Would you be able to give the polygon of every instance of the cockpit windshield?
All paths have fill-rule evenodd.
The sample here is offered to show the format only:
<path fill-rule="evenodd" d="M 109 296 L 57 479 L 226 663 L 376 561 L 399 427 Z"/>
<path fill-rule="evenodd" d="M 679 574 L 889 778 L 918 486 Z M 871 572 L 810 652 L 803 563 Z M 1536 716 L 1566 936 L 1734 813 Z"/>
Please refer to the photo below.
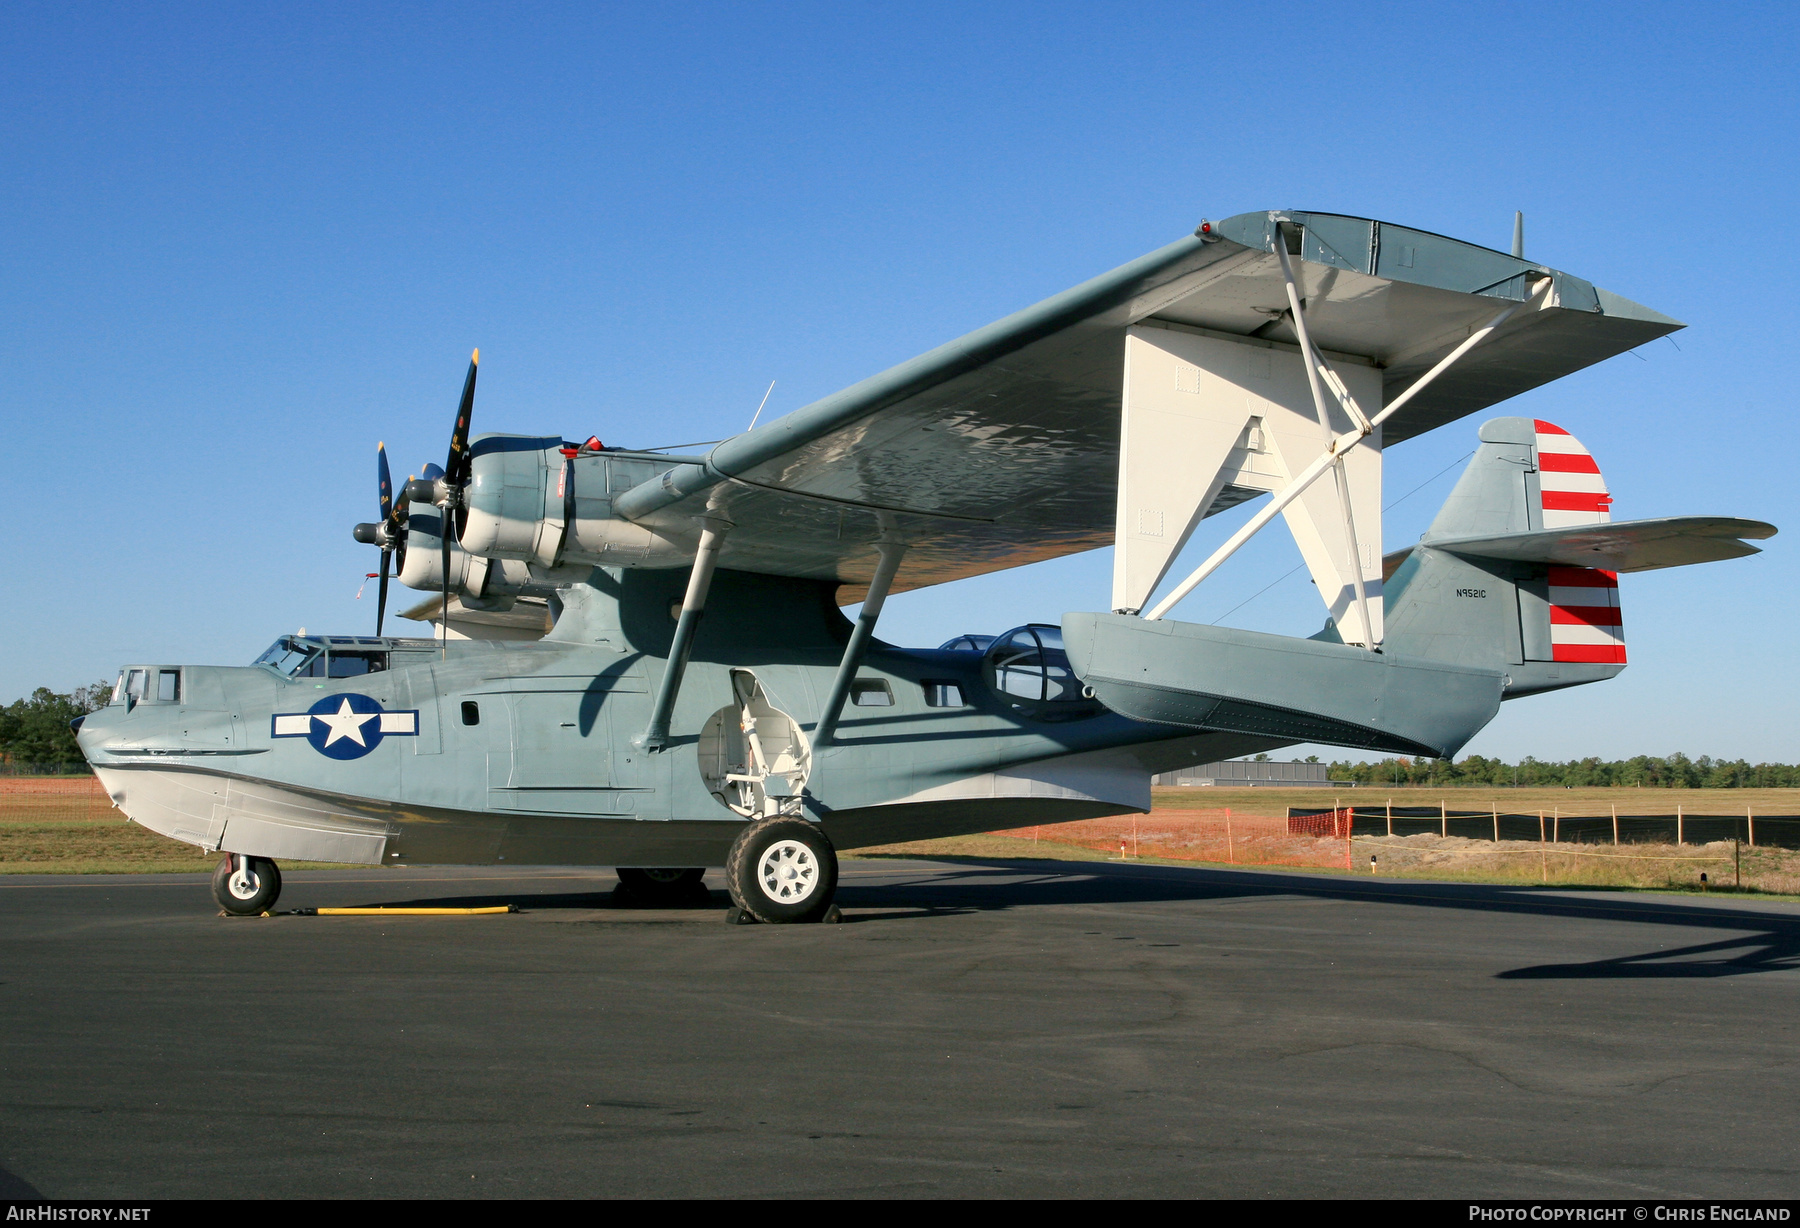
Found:
<path fill-rule="evenodd" d="M 267 666 L 284 677 L 298 676 L 314 661 L 323 655 L 322 646 L 285 635 L 255 660 L 254 665 Z"/>

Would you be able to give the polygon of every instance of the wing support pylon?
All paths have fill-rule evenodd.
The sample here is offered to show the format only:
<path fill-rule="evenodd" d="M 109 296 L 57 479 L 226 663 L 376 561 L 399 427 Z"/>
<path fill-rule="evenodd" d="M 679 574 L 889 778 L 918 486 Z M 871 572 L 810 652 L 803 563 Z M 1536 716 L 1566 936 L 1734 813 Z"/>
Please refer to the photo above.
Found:
<path fill-rule="evenodd" d="M 1197 524 L 1223 496 L 1233 503 L 1266 491 L 1275 497 L 1142 617 L 1159 621 L 1279 514 L 1284 515 L 1344 640 L 1373 649 L 1381 644 L 1380 481 L 1380 427 L 1515 314 L 1544 306 L 1551 281 L 1545 276 L 1524 302 L 1511 304 L 1479 328 L 1386 406 L 1369 417 L 1361 404 L 1380 404 L 1380 373 L 1341 359 L 1336 366 L 1312 343 L 1299 287 L 1279 241 L 1297 347 L 1184 329 L 1152 340 L 1152 330 L 1136 326 L 1128 333 L 1115 561 L 1114 611 L 1140 611 Z M 1181 485 L 1202 492 L 1184 503 L 1185 528 L 1148 548 L 1143 539 L 1161 536 L 1166 520 L 1151 503 Z M 1152 350 L 1175 359 L 1174 393 L 1146 392 L 1162 366 Z M 1312 489 L 1328 470 L 1334 472 L 1336 495 Z M 1320 431 L 1326 436 L 1324 449 L 1304 460 Z M 1193 393 L 1185 407 L 1169 404 L 1184 391 Z M 1209 474 L 1206 486 L 1181 475 Z"/>

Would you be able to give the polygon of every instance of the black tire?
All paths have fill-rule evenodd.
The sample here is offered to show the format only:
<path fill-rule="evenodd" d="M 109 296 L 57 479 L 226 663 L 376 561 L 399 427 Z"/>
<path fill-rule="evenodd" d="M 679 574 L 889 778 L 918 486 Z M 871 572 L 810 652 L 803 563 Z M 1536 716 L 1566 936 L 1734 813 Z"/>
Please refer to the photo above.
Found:
<path fill-rule="evenodd" d="M 646 902 L 672 902 L 688 900 L 705 893 L 704 882 L 705 868 L 630 868 L 620 867 L 615 870 L 622 888 L 630 895 Z"/>
<path fill-rule="evenodd" d="M 228 854 L 220 861 L 212 876 L 212 893 L 222 909 L 231 915 L 242 916 L 256 915 L 272 909 L 282 890 L 281 874 L 275 863 L 267 859 Z M 249 879 L 240 881 L 234 886 L 234 864 L 237 860 L 245 863 Z"/>
<path fill-rule="evenodd" d="M 832 907 L 839 872 L 834 848 L 821 829 L 802 819 L 779 817 L 751 823 L 740 832 L 731 849 L 726 870 L 728 886 L 734 905 L 764 923 L 799 923 L 820 921 Z"/>

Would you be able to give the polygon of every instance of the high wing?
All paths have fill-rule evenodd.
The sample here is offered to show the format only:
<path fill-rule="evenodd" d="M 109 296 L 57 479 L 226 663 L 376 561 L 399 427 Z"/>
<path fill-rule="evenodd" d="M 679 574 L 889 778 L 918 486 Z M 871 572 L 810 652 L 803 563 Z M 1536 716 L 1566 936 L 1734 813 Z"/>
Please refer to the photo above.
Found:
<path fill-rule="evenodd" d="M 1385 445 L 1402 441 L 1683 327 L 1681 323 L 1559 271 L 1493 250 L 1388 223 L 1323 213 L 1269 212 L 1231 218 L 717 446 L 698 464 L 681 464 L 614 498 L 614 513 L 671 536 L 691 538 L 701 515 L 730 524 L 721 566 L 865 584 L 874 572 L 880 539 L 909 543 L 893 590 L 916 588 L 1105 546 L 1113 540 L 1126 329 L 1138 326 L 1218 336 L 1297 352 L 1275 243 L 1289 242 L 1315 344 L 1332 357 L 1379 368 L 1384 401 L 1390 401 L 1503 307 L 1528 300 L 1532 279 L 1552 278 L 1540 310 L 1521 311 L 1385 424 Z M 1261 492 L 1227 485 L 1207 509 L 1209 516 Z"/>

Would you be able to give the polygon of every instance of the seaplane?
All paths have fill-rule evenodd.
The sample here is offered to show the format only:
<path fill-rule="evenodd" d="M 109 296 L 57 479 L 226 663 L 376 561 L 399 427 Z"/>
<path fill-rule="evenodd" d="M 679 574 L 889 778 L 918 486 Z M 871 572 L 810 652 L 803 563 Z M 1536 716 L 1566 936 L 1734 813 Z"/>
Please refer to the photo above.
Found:
<path fill-rule="evenodd" d="M 1506 252 L 1387 222 L 1323 212 L 1263 211 L 1207 222 L 1160 249 L 700 453 L 620 447 L 623 421 L 599 437 L 471 432 L 480 352 L 469 362 L 445 463 L 397 487 L 378 447 L 378 516 L 354 536 L 380 552 L 375 635 L 284 634 L 248 665 L 128 664 L 108 705 L 80 721 L 77 739 L 112 801 L 132 822 L 220 855 L 212 892 L 226 914 L 266 913 L 281 893 L 280 862 L 614 867 L 623 890 L 652 903 L 694 892 L 708 870 L 724 870 L 734 923 L 835 921 L 839 850 L 1148 810 L 1152 774 L 1304 742 L 1409 756 L 1451 757 L 1510 701 L 1612 678 L 1626 667 L 1619 575 L 1756 554 L 1773 525 L 1714 515 L 1618 520 L 1599 464 L 1568 426 L 1496 409 L 1512 398 L 1683 328 L 1678 321 L 1564 271 Z M 1113 550 L 1111 594 L 1072 594 L 1061 622 L 964 635 L 936 647 L 898 647 L 875 637 L 889 595 L 1105 547 Z M 1293 536 L 1325 607 L 1322 630 L 1303 638 L 1179 620 L 1177 605 L 1277 517 Z M 1382 477 L 1385 450 L 1485 411 L 1469 464 L 1421 540 L 1383 552 Z M 430 595 L 405 612 L 433 635 L 385 636 L 389 580 Z M 1216 545 L 1185 578 L 1169 574 L 1195 533 Z M 1258 506 L 1230 535 L 1212 534 L 1206 520 L 1246 503 Z"/>

